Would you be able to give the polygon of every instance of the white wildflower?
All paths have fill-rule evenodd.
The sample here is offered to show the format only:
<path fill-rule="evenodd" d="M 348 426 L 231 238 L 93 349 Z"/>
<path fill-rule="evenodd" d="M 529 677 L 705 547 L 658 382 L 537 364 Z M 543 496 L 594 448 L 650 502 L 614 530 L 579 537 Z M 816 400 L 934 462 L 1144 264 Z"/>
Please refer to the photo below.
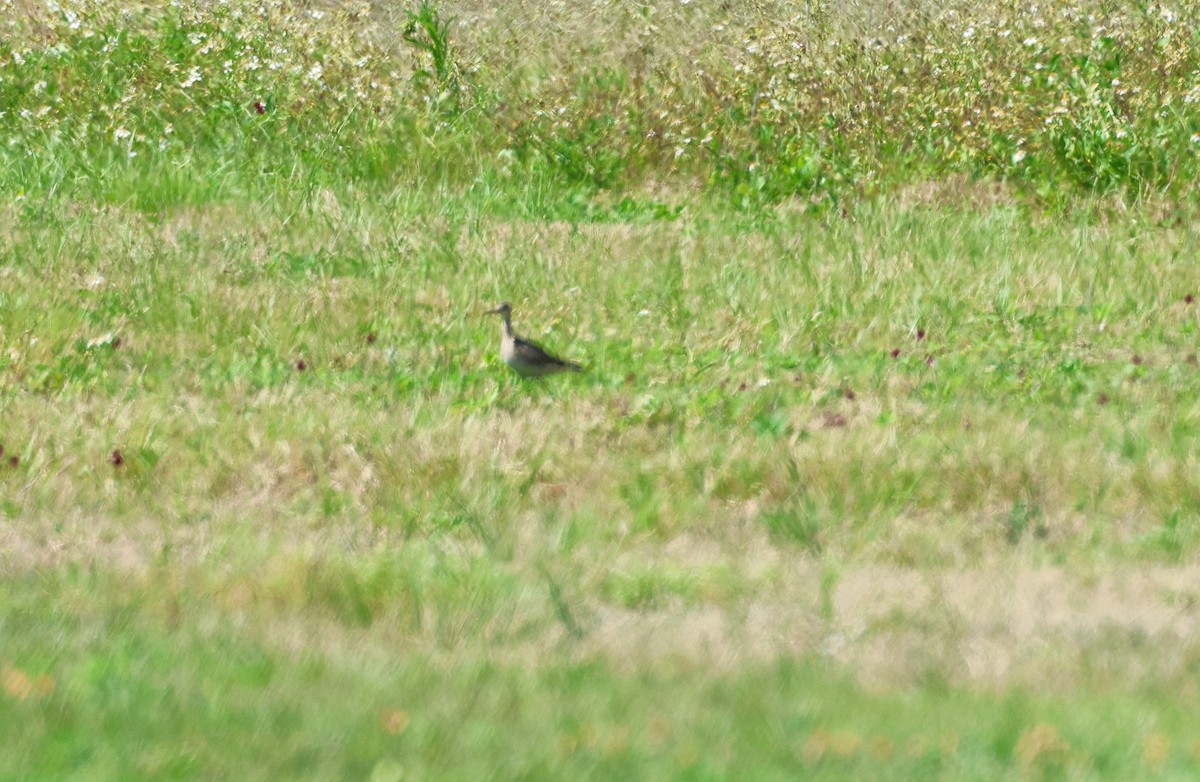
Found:
<path fill-rule="evenodd" d="M 90 349 L 111 344 L 114 337 L 113 333 L 110 331 L 105 334 L 88 340 L 85 346 Z"/>
<path fill-rule="evenodd" d="M 180 88 L 187 89 L 196 83 L 202 81 L 203 78 L 198 67 L 193 67 L 187 79 L 180 83 Z"/>

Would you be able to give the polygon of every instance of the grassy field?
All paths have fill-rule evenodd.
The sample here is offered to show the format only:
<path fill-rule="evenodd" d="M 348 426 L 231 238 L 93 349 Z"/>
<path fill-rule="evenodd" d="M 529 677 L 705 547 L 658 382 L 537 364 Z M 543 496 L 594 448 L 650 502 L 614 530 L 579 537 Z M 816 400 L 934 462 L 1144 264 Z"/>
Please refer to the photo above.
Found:
<path fill-rule="evenodd" d="M 1200 47 L 1187 12 L 1162 6 L 907 7 L 571 3 L 336 6 L 199 2 L 161 11 L 103 3 L 0 3 L 0 556 L 0 779 L 1193 779 L 1200 764 L 1200 464 L 1200 267 L 1196 266 Z M 500 360 L 498 322 L 484 312 L 507 299 L 520 332 L 588 368 L 583 374 L 521 382 Z"/>

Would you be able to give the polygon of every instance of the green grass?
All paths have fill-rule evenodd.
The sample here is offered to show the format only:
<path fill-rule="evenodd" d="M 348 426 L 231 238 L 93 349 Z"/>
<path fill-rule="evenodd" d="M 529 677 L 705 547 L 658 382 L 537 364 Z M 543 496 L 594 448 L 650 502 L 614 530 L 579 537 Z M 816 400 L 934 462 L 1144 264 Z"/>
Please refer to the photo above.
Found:
<path fill-rule="evenodd" d="M 750 228 L 699 200 L 668 222 L 553 224 L 498 218 L 470 198 L 372 201 L 352 194 L 307 205 L 207 207 L 147 218 L 127 209 L 60 204 L 5 217 L 3 335 L 4 467 L 4 609 L 0 661 L 31 681 L 48 674 L 54 691 L 0 700 L 15 738 L 2 773 L 20 777 L 364 776 L 402 769 L 414 778 L 621 775 L 702 778 L 856 774 L 994 779 L 1042 766 L 1073 779 L 1181 773 L 1193 762 L 1187 710 L 1197 646 L 1162 634 L 1195 622 L 1196 478 L 1190 469 L 1197 416 L 1196 311 L 1183 297 L 1199 286 L 1175 229 L 1035 218 L 1007 208 L 976 213 L 863 206 L 847 219 L 778 214 Z M 522 329 L 590 369 L 582 376 L 521 383 L 498 361 L 496 324 L 481 313 L 501 297 L 513 299 Z M 963 603 L 943 581 L 958 577 L 983 596 L 1023 591 L 1033 604 Z M 1014 750 L 1019 737 L 1045 723 L 1062 741 L 1031 760 Z M 1063 624 L 1036 585 L 1049 577 L 1078 618 Z M 380 726 L 390 709 L 410 720 L 398 736 Z M 1143 739 L 1170 749 L 1150 766 Z M 660 718 L 670 737 L 649 737 Z"/>
<path fill-rule="evenodd" d="M 783 661 L 715 672 L 707 667 L 662 663 L 624 674 L 598 662 L 576 660 L 564 650 L 543 655 L 536 666 L 443 653 L 414 653 L 379 642 L 333 650 L 295 626 L 266 648 L 238 618 L 181 593 L 174 610 L 166 614 L 145 584 L 131 593 L 128 582 L 79 573 L 55 579 L 23 579 L 5 587 L 11 610 L 4 627 L 9 659 L 61 674 L 53 694 L 0 701 L 10 749 L 0 761 L 0 774 L 14 778 L 75 776 L 132 779 L 238 777 L 253 778 L 598 778 L 633 775 L 643 778 L 719 779 L 732 777 L 841 779 L 848 774 L 900 779 L 930 776 L 967 779 L 1049 777 L 1112 778 L 1146 775 L 1145 742 L 1168 742 L 1166 755 L 1154 761 L 1163 778 L 1186 777 L 1193 770 L 1187 748 L 1169 744 L 1193 739 L 1194 727 L 1187 704 L 1148 706 L 1142 699 L 1114 693 L 1084 694 L 1068 707 L 1056 698 L 1031 693 L 969 694 L 949 691 L 937 680 L 909 692 L 866 694 L 827 663 Z"/>
<path fill-rule="evenodd" d="M 357 16 L 330 9 L 196 5 L 124 16 L 110 3 L 51 13 L 21 3 L 0 41 L 0 617 L 0 778 L 730 779 L 1191 779 L 1200 760 L 1195 674 L 1200 656 L 1200 472 L 1199 292 L 1191 169 L 1193 39 L 1161 9 L 1110 7 L 1093 23 L 1056 4 L 1041 22 L 1001 5 L 968 45 L 959 18 L 899 9 L 891 19 L 812 6 L 773 39 L 762 34 L 786 8 L 732 11 L 653 5 L 632 11 L 575 4 L 381 6 Z M 522 382 L 501 362 L 493 305 L 511 300 L 518 330 L 588 369 L 582 374 Z M 993 76 L 1012 67 L 1042 75 L 986 122 L 925 143 L 924 109 L 972 114 Z M 765 91 L 763 77 L 800 41 L 813 84 Z M 1079 103 L 1098 67 L 1143 92 Z M 922 36 L 919 45 L 859 49 L 884 22 Z M 1047 124 L 1060 99 L 1103 125 Z M 861 125 L 837 124 L 868 95 L 883 95 Z M 1024 133 L 1025 163 L 1005 147 Z M 694 60 L 706 45 L 729 61 Z M 1081 55 L 1118 47 L 1117 61 Z M 825 68 L 848 86 L 829 93 Z"/>

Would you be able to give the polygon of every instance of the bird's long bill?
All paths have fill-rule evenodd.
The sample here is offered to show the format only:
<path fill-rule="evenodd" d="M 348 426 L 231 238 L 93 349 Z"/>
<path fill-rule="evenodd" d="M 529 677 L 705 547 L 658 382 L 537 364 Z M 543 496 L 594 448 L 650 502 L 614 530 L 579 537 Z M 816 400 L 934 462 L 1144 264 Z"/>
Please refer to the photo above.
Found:
<path fill-rule="evenodd" d="M 501 314 L 504 308 L 501 306 L 493 309 L 489 310 L 484 313 L 486 315 L 497 314 Z"/>

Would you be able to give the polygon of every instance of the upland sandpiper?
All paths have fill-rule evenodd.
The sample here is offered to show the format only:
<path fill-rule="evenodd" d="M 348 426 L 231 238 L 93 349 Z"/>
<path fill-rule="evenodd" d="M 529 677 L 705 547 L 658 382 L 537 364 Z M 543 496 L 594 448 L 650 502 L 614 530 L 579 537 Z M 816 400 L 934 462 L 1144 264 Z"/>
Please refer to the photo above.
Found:
<path fill-rule="evenodd" d="M 548 353 L 539 346 L 516 335 L 511 327 L 511 306 L 507 301 L 487 313 L 500 315 L 502 319 L 502 328 L 501 355 L 505 362 L 522 377 L 538 377 L 566 371 L 581 371 L 581 366 L 562 360 Z"/>

